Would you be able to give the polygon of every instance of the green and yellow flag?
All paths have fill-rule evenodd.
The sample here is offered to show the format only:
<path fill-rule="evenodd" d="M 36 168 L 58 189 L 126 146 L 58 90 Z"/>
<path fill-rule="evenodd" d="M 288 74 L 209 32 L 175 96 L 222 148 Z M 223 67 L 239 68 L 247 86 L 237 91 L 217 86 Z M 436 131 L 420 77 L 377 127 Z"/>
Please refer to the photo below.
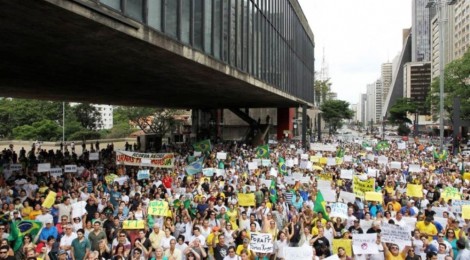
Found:
<path fill-rule="evenodd" d="M 269 145 L 265 144 L 267 145 L 258 146 L 256 149 L 256 154 L 257 158 L 269 158 Z"/>
<path fill-rule="evenodd" d="M 286 175 L 287 175 L 287 167 L 285 163 L 285 159 L 282 157 L 279 158 L 278 170 L 281 174 Z"/>
<path fill-rule="evenodd" d="M 26 234 L 30 234 L 34 241 L 39 234 L 42 228 L 42 223 L 38 221 L 24 220 L 20 221 L 16 221 L 11 223 L 10 226 L 10 234 L 8 238 L 9 241 L 13 241 L 14 242 L 13 249 L 15 251 L 19 250 L 21 247 L 23 243 L 23 238 Z"/>
<path fill-rule="evenodd" d="M 383 150 L 388 149 L 390 148 L 390 144 L 387 142 L 389 141 L 383 140 L 379 142 L 378 142 L 375 148 L 377 150 Z"/>
<path fill-rule="evenodd" d="M 272 203 L 276 203 L 278 199 L 276 187 L 275 182 L 274 180 L 271 180 L 271 184 L 269 188 L 270 190 L 270 200 Z"/>
<path fill-rule="evenodd" d="M 318 190 L 314 206 L 314 211 L 317 212 L 321 212 L 326 220 L 329 220 L 329 217 L 326 211 L 326 203 L 320 190 Z"/>
<path fill-rule="evenodd" d="M 212 150 L 211 143 L 209 139 L 205 140 L 204 140 L 194 144 L 193 143 L 193 147 L 195 151 L 204 152 L 210 152 Z"/>

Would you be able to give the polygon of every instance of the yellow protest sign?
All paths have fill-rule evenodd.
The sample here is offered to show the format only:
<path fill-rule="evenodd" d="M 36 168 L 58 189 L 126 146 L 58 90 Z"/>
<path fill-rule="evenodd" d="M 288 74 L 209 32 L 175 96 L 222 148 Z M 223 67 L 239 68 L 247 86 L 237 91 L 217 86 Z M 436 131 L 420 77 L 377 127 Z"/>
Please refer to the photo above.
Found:
<path fill-rule="evenodd" d="M 124 221 L 123 222 L 123 229 L 127 230 L 130 229 L 143 229 L 145 228 L 145 224 L 144 220 L 126 220 Z"/>
<path fill-rule="evenodd" d="M 327 158 L 326 157 L 322 157 L 319 159 L 319 163 L 325 165 L 327 164 Z"/>
<path fill-rule="evenodd" d="M 323 173 L 318 175 L 318 179 L 323 180 L 331 180 L 333 179 L 331 174 L 329 173 Z"/>
<path fill-rule="evenodd" d="M 458 189 L 453 187 L 446 187 L 442 193 L 441 194 L 441 198 L 443 198 L 446 202 L 451 199 L 452 200 L 461 200 L 461 195 Z"/>
<path fill-rule="evenodd" d="M 365 200 L 369 201 L 373 201 L 382 202 L 383 200 L 383 194 L 379 192 L 365 192 Z"/>
<path fill-rule="evenodd" d="M 114 180 L 114 179 L 118 177 L 116 174 L 111 174 L 106 176 L 105 175 L 105 180 L 107 184 L 112 184 Z"/>
<path fill-rule="evenodd" d="M 239 193 L 238 196 L 238 204 L 241 206 L 254 206 L 256 205 L 255 201 L 255 197 L 254 193 L 242 194 L 244 193 Z"/>
<path fill-rule="evenodd" d="M 364 199 L 365 195 L 365 192 L 370 192 L 375 190 L 375 179 L 372 178 L 364 181 L 360 180 L 359 177 L 355 176 L 353 176 L 353 193 L 358 197 L 362 199 Z"/>
<path fill-rule="evenodd" d="M 318 156 L 310 156 L 310 161 L 314 163 L 318 163 L 320 159 L 320 157 Z"/>
<path fill-rule="evenodd" d="M 339 247 L 343 247 L 345 249 L 346 253 L 346 255 L 351 256 L 352 256 L 352 240 L 350 239 L 333 239 L 333 254 L 337 254 L 338 253 L 338 249 Z"/>
<path fill-rule="evenodd" d="M 335 158 L 336 164 L 337 165 L 339 165 L 343 163 L 343 158 L 337 157 Z"/>
<path fill-rule="evenodd" d="M 161 200 L 154 201 L 156 200 L 149 202 L 148 210 L 148 214 L 150 215 L 165 216 L 171 216 L 171 212 L 169 212 L 168 208 L 168 202 Z"/>
<path fill-rule="evenodd" d="M 465 180 L 470 180 L 470 172 L 466 172 L 464 173 L 462 178 Z"/>
<path fill-rule="evenodd" d="M 462 218 L 466 220 L 469 220 L 470 218 L 470 205 L 462 205 Z"/>
<path fill-rule="evenodd" d="M 42 207 L 49 208 L 50 208 L 54 205 L 56 198 L 57 194 L 55 192 L 51 191 L 50 190 L 46 198 L 42 204 Z"/>
<path fill-rule="evenodd" d="M 407 190 L 406 192 L 408 196 L 413 197 L 422 198 L 423 196 L 423 189 L 422 185 L 408 184 L 407 185 Z"/>

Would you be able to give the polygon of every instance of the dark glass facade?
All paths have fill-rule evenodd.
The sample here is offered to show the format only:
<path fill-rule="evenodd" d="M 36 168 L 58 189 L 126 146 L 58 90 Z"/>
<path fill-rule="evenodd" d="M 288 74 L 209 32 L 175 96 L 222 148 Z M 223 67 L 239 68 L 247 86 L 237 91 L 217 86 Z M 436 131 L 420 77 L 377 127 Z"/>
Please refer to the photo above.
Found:
<path fill-rule="evenodd" d="M 100 0 L 101 3 L 133 19 L 146 24 L 151 28 L 212 57 L 271 85 L 280 90 L 312 103 L 314 99 L 313 87 L 314 77 L 314 44 L 305 30 L 291 3 L 296 0 Z"/>

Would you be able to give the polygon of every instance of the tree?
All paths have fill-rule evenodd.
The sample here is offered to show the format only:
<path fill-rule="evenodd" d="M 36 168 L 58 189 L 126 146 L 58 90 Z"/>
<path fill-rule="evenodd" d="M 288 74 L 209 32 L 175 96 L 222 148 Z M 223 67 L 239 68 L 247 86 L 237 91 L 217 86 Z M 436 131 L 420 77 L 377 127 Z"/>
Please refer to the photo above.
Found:
<path fill-rule="evenodd" d="M 77 120 L 81 125 L 84 128 L 90 130 L 95 130 L 100 128 L 101 126 L 101 115 L 97 109 L 97 108 L 87 103 L 81 103 L 73 107 L 73 113 L 75 116 Z"/>
<path fill-rule="evenodd" d="M 470 120 L 470 48 L 462 58 L 453 61 L 446 66 L 444 76 L 444 108 L 450 118 L 448 119 L 452 120 L 453 104 L 454 97 L 460 97 L 461 107 L 461 118 L 464 120 Z M 437 77 L 432 80 L 431 89 L 428 95 L 427 102 L 430 106 L 435 119 L 438 119 L 439 111 L 440 93 L 439 78 Z"/>
<path fill-rule="evenodd" d="M 330 92 L 331 83 L 328 81 L 331 79 L 327 79 L 325 80 L 315 80 L 314 86 L 315 102 L 318 104 L 327 100 L 328 95 Z"/>
<path fill-rule="evenodd" d="M 412 121 L 407 117 L 408 113 L 412 113 L 416 112 L 417 107 L 415 103 L 411 100 L 407 98 L 401 98 L 403 99 L 398 99 L 396 103 L 390 108 L 388 120 L 392 124 L 398 125 L 398 135 L 405 136 L 409 134 L 411 130 L 407 126 L 406 124 L 412 124 Z"/>
<path fill-rule="evenodd" d="M 45 119 L 38 122 L 35 122 L 31 125 L 33 126 L 27 125 L 20 126 L 13 129 L 13 136 L 15 139 L 26 140 L 32 140 L 53 141 L 58 140 L 61 135 L 61 131 L 59 125 L 55 122 L 51 120 Z"/>
<path fill-rule="evenodd" d="M 322 112 L 322 118 L 329 124 L 330 128 L 330 133 L 335 131 L 342 126 L 342 119 L 353 119 L 354 112 L 349 108 L 349 104 L 347 101 L 339 100 L 326 100 L 321 104 L 320 109 Z"/>

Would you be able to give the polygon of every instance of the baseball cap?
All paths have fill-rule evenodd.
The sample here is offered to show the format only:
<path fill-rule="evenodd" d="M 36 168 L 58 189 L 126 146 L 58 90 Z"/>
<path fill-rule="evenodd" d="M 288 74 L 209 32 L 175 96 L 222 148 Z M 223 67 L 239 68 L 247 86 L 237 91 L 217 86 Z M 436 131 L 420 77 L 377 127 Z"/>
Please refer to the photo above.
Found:
<path fill-rule="evenodd" d="M 63 254 L 66 254 L 66 251 L 61 249 L 61 250 L 58 251 L 57 256 L 59 256 Z"/>

